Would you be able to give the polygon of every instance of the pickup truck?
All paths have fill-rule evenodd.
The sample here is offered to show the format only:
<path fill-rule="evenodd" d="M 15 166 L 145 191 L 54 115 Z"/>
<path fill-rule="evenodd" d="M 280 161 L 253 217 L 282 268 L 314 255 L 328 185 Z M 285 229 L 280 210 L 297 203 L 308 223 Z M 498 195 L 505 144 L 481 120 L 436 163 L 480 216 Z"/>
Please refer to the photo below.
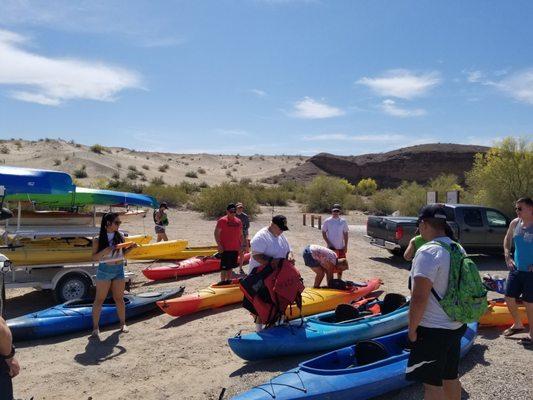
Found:
<path fill-rule="evenodd" d="M 503 213 L 495 209 L 477 205 L 457 204 L 445 204 L 445 209 L 447 220 L 459 241 L 468 253 L 485 254 L 503 254 L 503 240 L 508 228 L 510 221 Z M 417 227 L 417 217 L 392 217 L 369 216 L 367 222 L 367 234 L 363 237 L 371 244 L 386 249 L 394 255 L 402 256 L 410 240 L 415 234 Z"/>

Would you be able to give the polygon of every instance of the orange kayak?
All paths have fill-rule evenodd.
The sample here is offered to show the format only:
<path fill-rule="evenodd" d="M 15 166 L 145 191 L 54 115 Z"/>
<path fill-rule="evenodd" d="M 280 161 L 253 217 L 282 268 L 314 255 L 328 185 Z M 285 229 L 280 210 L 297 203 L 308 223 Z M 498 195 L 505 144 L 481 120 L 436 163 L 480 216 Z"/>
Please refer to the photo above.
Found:
<path fill-rule="evenodd" d="M 178 298 L 156 302 L 157 304 L 165 313 L 175 317 L 182 316 L 204 310 L 209 309 L 213 309 L 242 302 L 243 298 L 243 294 L 238 285 L 238 280 L 234 280 L 229 283 L 223 284 L 214 284 L 205 289 L 202 289 L 196 293 Z M 315 289 L 313 288 L 306 288 L 302 294 L 302 316 L 310 315 L 334 309 L 338 304 L 347 303 L 362 298 L 378 288 L 381 283 L 380 279 L 375 278 L 368 281 L 366 286 L 360 287 L 354 287 L 347 290 L 343 290 L 324 288 Z M 300 312 L 297 307 L 293 306 L 287 308 L 286 315 L 288 319 L 300 318 Z"/>
<path fill-rule="evenodd" d="M 488 309 L 479 321 L 479 324 L 483 326 L 509 326 L 514 323 L 513 319 L 508 309 L 506 304 L 505 299 L 497 299 L 489 301 Z M 523 303 L 518 303 L 518 311 L 523 324 L 527 324 L 528 322 L 525 306 Z"/>

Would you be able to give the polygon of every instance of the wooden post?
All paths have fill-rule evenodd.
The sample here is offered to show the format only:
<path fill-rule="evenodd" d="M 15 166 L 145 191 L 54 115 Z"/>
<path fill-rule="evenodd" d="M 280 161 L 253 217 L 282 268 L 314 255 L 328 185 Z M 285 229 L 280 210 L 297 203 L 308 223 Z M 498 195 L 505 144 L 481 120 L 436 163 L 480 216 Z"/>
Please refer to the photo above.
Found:
<path fill-rule="evenodd" d="M 322 222 L 322 216 L 318 216 L 318 229 L 321 230 Z"/>
<path fill-rule="evenodd" d="M 303 226 L 306 226 L 306 215 L 304 212 L 303 217 Z"/>
<path fill-rule="evenodd" d="M 311 227 L 314 227 L 314 223 L 315 217 L 312 213 L 311 218 Z"/>

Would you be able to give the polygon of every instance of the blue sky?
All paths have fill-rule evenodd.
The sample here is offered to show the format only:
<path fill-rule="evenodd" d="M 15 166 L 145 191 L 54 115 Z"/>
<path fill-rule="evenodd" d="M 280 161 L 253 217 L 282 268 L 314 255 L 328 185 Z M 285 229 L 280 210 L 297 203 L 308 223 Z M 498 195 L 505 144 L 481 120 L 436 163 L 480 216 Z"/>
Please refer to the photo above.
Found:
<path fill-rule="evenodd" d="M 24 1 L 0 0 L 0 137 L 36 139 L 46 137 L 70 139 L 87 144 L 97 143 L 154 151 L 262 154 L 314 154 L 322 151 L 345 155 L 384 151 L 420 143 L 447 142 L 488 145 L 506 136 L 533 137 L 533 2 L 526 0 L 509 2 L 489 1 L 270 0 L 110 1 Z"/>

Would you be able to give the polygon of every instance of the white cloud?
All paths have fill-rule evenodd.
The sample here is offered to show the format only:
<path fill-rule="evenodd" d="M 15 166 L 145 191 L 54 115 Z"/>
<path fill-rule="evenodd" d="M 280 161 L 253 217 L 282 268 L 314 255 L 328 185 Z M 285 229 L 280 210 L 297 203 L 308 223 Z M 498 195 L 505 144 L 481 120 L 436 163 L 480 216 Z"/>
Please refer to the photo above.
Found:
<path fill-rule="evenodd" d="M 24 49 L 21 45 L 27 41 L 24 37 L 13 32 L 0 30 L 0 81 L 0 85 L 4 85 L 14 88 L 9 94 L 14 99 L 46 105 L 55 106 L 70 100 L 86 99 L 100 101 L 115 101 L 117 93 L 129 88 L 141 88 L 140 76 L 136 72 L 107 64 L 66 58 L 53 58 L 33 53 Z"/>
<path fill-rule="evenodd" d="M 364 77 L 358 80 L 356 83 L 366 86 L 378 95 L 386 97 L 393 97 L 405 99 L 410 99 L 422 96 L 428 93 L 432 88 L 441 83 L 440 73 L 436 71 L 425 73 L 421 73 L 417 74 L 408 70 L 400 69 L 395 70 L 389 70 L 382 75 L 377 77 Z"/>
<path fill-rule="evenodd" d="M 258 89 L 251 89 L 250 92 L 254 94 L 258 97 L 263 97 L 267 96 L 267 93 L 265 91 Z"/>
<path fill-rule="evenodd" d="M 482 72 L 478 70 L 477 71 L 473 71 L 467 72 L 467 78 L 468 82 L 473 83 L 479 83 L 485 80 L 485 74 Z"/>
<path fill-rule="evenodd" d="M 399 107 L 393 99 L 387 99 L 382 102 L 380 108 L 387 114 L 398 117 L 416 117 L 426 115 L 426 110 L 418 108 L 414 109 L 407 109 Z"/>
<path fill-rule="evenodd" d="M 309 97 L 305 97 L 304 99 L 299 101 L 294 104 L 294 110 L 290 114 L 291 116 L 304 119 L 322 119 L 336 117 L 344 115 L 345 113 L 342 109 L 335 107 L 329 105 L 324 103 L 319 102 Z"/>
<path fill-rule="evenodd" d="M 517 100 L 524 103 L 533 104 L 533 67 L 513 74 L 494 84 L 498 89 Z"/>
<path fill-rule="evenodd" d="M 333 141 L 356 142 L 399 142 L 405 140 L 405 136 L 400 134 L 379 134 L 357 135 L 349 135 L 341 133 L 334 133 L 330 134 L 321 134 L 308 136 L 304 136 L 302 140 L 309 141 Z"/>

